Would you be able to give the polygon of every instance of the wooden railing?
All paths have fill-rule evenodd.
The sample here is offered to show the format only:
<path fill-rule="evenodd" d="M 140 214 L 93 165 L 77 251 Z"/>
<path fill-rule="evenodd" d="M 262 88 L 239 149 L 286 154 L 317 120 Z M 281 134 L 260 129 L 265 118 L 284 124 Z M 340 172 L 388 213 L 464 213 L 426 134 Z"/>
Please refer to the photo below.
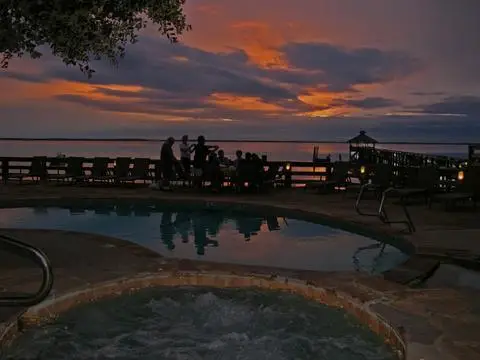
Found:
<path fill-rule="evenodd" d="M 279 165 L 279 175 L 282 185 L 298 187 L 316 181 L 320 181 L 327 180 L 332 172 L 334 163 L 327 162 L 315 163 L 311 162 L 285 161 L 272 161 L 267 163 L 266 166 Z M 3 183 L 7 183 L 14 174 L 27 173 L 31 170 L 32 157 L 1 157 L 0 162 L 1 169 L 0 172 Z M 66 167 L 65 159 L 44 157 L 44 168 L 40 173 L 41 180 L 48 180 L 48 174 L 61 174 L 65 173 Z M 447 187 L 454 186 L 458 171 L 456 168 L 439 168 L 440 183 Z M 161 164 L 159 159 L 148 159 L 150 163 L 149 167 L 150 173 L 149 181 L 159 180 Z M 82 167 L 86 175 L 90 175 L 94 158 L 82 158 L 83 163 Z M 352 177 L 358 177 L 361 165 L 352 163 Z M 108 167 L 113 170 L 115 167 L 116 159 L 111 157 L 108 161 Z M 134 158 L 131 158 L 131 166 L 132 166 Z M 397 172 L 398 169 L 394 167 L 393 170 Z"/>
<path fill-rule="evenodd" d="M 292 186 L 300 186 L 315 181 L 326 180 L 330 173 L 333 164 L 329 163 L 315 164 L 313 162 L 283 161 L 273 161 L 267 162 L 266 166 L 279 165 L 279 175 L 287 175 L 287 184 L 290 179 Z M 1 157 L 0 162 L 1 170 L 0 174 L 4 183 L 8 182 L 12 174 L 27 173 L 31 170 L 32 157 Z M 65 162 L 68 159 L 64 159 L 45 157 L 45 167 L 42 173 L 41 180 L 48 180 L 48 174 L 64 174 L 67 166 Z M 150 165 L 151 180 L 159 180 L 159 176 L 161 167 L 161 162 L 157 159 L 149 159 Z M 82 158 L 83 162 L 82 166 L 86 175 L 90 175 L 94 158 Z M 116 159 L 110 157 L 108 167 L 113 170 L 115 166 Z M 133 165 L 133 157 L 130 164 Z"/>

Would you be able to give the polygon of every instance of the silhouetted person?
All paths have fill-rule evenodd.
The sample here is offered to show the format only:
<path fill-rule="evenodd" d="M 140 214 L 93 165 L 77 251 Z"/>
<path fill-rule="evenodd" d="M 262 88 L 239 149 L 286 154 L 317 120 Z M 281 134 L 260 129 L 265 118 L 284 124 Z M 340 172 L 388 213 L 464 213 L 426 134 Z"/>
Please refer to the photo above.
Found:
<path fill-rule="evenodd" d="M 241 150 L 237 150 L 236 153 L 236 157 L 234 161 L 234 164 L 233 164 L 237 169 L 238 167 L 238 166 L 242 159 L 243 153 Z"/>
<path fill-rule="evenodd" d="M 225 155 L 224 150 L 219 150 L 218 153 L 218 158 L 220 165 L 220 166 L 227 167 L 232 165 L 232 161 L 228 158 Z"/>
<path fill-rule="evenodd" d="M 169 137 L 162 146 L 161 150 L 161 154 L 160 161 L 161 159 L 162 177 L 162 190 L 170 191 L 170 181 L 172 180 L 174 173 L 174 166 L 177 164 L 177 160 L 174 155 L 173 150 L 173 146 L 175 142 L 174 137 Z"/>
<path fill-rule="evenodd" d="M 194 155 L 193 164 L 194 170 L 195 184 L 197 187 L 201 187 L 205 174 L 207 164 L 207 160 L 210 153 L 216 151 L 218 148 L 218 146 L 207 146 L 206 141 L 204 136 L 199 136 L 197 140 L 197 144 L 195 146 L 194 151 L 195 151 Z"/>
<path fill-rule="evenodd" d="M 183 171 L 183 176 L 184 180 L 189 180 L 190 178 L 191 166 L 191 154 L 193 153 L 195 146 L 194 144 L 189 145 L 188 142 L 188 135 L 184 135 L 183 137 L 182 135 L 182 141 L 179 147 L 180 151 L 180 160 L 182 165 Z"/>
<path fill-rule="evenodd" d="M 220 161 L 217 154 L 213 152 L 209 154 L 209 156 L 207 168 L 207 171 L 210 182 L 211 180 L 211 185 L 212 191 L 217 192 L 221 189 L 221 185 L 223 181 L 223 175 L 220 164 Z"/>

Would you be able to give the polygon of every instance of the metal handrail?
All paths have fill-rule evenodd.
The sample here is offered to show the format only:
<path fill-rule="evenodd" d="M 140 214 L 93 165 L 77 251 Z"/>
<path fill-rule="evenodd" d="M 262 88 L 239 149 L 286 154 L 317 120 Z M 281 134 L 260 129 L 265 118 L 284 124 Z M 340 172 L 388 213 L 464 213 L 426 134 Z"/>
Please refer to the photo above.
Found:
<path fill-rule="evenodd" d="M 48 257 L 40 250 L 28 244 L 4 235 L 0 235 L 0 249 L 20 256 L 28 258 L 41 267 L 42 273 L 42 282 L 37 292 L 33 294 L 23 294 L 8 296 L 0 296 L 0 306 L 11 307 L 33 306 L 43 301 L 49 294 L 53 286 L 53 271 Z"/>

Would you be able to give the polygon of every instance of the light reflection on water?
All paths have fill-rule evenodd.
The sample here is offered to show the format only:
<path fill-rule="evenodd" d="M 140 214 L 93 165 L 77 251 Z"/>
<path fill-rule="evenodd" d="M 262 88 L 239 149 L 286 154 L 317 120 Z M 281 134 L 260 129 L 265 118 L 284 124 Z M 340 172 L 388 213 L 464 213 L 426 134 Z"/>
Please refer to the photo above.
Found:
<path fill-rule="evenodd" d="M 394 267 L 406 260 L 407 256 L 394 247 L 387 245 L 382 248 L 381 243 L 369 238 L 319 224 L 269 215 L 259 216 L 253 214 L 199 209 L 135 206 L 124 204 L 85 209 L 81 207 L 59 208 L 22 208 L 0 209 L 0 227 L 40 229 L 54 229 L 95 233 L 127 240 L 149 248 L 167 257 L 194 259 L 250 265 L 261 265 L 297 269 L 328 271 L 348 271 L 359 270 L 377 273 Z"/>

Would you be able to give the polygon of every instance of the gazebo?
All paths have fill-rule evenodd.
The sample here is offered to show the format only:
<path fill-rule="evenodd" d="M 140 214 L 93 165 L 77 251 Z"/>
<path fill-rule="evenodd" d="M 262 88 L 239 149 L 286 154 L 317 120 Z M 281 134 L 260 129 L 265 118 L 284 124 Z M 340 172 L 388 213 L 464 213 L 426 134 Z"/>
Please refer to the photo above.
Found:
<path fill-rule="evenodd" d="M 375 151 L 375 147 L 378 141 L 372 138 L 366 134 L 366 132 L 362 130 L 358 135 L 348 141 L 349 145 L 349 153 L 350 161 L 355 162 L 368 162 L 371 157 Z"/>

